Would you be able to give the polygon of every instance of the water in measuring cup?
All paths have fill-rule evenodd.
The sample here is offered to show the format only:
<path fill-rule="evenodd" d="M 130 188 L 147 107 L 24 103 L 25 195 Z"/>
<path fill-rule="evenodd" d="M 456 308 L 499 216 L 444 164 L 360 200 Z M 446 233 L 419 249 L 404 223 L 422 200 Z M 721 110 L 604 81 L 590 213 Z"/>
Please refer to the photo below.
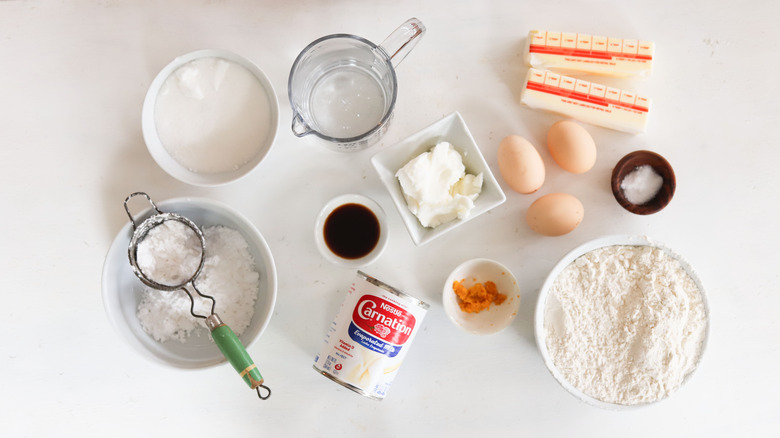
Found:
<path fill-rule="evenodd" d="M 350 65 L 336 68 L 327 72 L 315 83 L 311 94 L 310 107 L 315 129 L 322 134 L 336 138 L 349 138 L 359 136 L 369 131 L 378 125 L 386 111 L 386 97 L 382 86 L 376 77 L 364 69 L 357 66 Z"/>

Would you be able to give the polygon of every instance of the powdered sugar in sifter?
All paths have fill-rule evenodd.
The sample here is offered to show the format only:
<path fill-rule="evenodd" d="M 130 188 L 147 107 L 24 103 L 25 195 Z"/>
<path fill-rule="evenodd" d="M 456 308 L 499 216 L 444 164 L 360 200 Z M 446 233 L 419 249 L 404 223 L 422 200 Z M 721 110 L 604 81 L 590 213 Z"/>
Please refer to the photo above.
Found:
<path fill-rule="evenodd" d="M 231 328 L 224 323 L 215 312 L 216 300 L 211 296 L 201 293 L 196 286 L 196 281 L 205 263 L 206 245 L 204 235 L 198 226 L 186 217 L 170 212 L 162 212 L 145 192 L 134 192 L 124 200 L 124 207 L 133 227 L 133 233 L 128 248 L 128 257 L 134 274 L 146 285 L 157 290 L 168 291 L 182 290 L 189 296 L 191 303 L 190 312 L 194 317 L 204 319 L 213 339 L 222 353 L 251 389 L 256 389 L 259 398 L 264 400 L 271 396 L 271 389 L 264 384 L 264 380 L 257 367 L 241 342 Z M 180 271 L 172 275 L 163 275 L 153 273 L 149 267 L 139 266 L 138 247 L 150 233 L 168 233 L 177 238 L 181 238 L 183 234 L 188 234 L 187 238 L 197 240 L 201 251 L 187 254 L 180 266 Z M 128 207 L 128 202 L 135 196 L 144 196 L 151 205 L 155 213 L 138 225 Z M 190 289 L 198 296 L 211 302 L 211 309 L 208 315 L 195 313 L 195 299 Z M 260 389 L 265 389 L 265 395 Z"/>

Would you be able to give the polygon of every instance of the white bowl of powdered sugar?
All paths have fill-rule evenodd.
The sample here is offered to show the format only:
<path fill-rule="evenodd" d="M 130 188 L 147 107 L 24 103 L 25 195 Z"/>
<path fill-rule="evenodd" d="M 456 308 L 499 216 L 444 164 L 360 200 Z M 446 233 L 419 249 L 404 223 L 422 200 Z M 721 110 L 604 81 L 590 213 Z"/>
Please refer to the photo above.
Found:
<path fill-rule="evenodd" d="M 667 398 L 686 383 L 699 363 L 707 341 L 709 330 L 708 306 L 702 283 L 688 263 L 666 246 L 643 236 L 607 236 L 583 244 L 566 255 L 551 271 L 541 289 L 535 313 L 535 333 L 537 344 L 546 365 L 557 381 L 578 399 L 595 406 L 608 409 L 628 409 L 648 405 Z"/>
<path fill-rule="evenodd" d="M 201 292 L 214 297 L 216 301 L 215 313 L 236 333 L 243 344 L 248 347 L 260 336 L 269 323 L 275 304 L 277 288 L 276 269 L 270 250 L 263 237 L 254 225 L 238 212 L 223 204 L 206 199 L 178 198 L 157 203 L 159 210 L 168 213 L 175 213 L 193 221 L 204 233 L 206 249 L 204 265 L 195 282 Z M 154 290 L 142 283 L 134 274 L 128 259 L 128 246 L 133 233 L 129 220 L 112 243 L 105 260 L 102 281 L 104 307 L 111 324 L 125 341 L 144 356 L 158 362 L 180 368 L 200 368 L 216 365 L 226 360 L 210 336 L 203 319 L 193 317 L 190 313 L 191 300 L 180 290 L 166 292 Z M 197 299 L 195 311 L 200 314 L 210 314 L 210 301 Z M 135 220 L 138 225 L 152 214 L 151 209 L 137 214 Z M 196 238 L 193 245 L 200 245 Z M 166 242 L 154 242 L 158 246 Z"/>

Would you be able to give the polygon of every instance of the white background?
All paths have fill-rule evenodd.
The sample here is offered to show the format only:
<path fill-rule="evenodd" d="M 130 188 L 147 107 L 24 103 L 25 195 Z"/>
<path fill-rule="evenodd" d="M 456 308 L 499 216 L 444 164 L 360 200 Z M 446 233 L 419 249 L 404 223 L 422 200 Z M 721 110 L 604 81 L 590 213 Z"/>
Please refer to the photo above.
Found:
<path fill-rule="evenodd" d="M 3 436 L 547 436 L 776 436 L 780 427 L 779 221 L 780 145 L 778 3 L 771 1 L 528 2 L 508 1 L 180 1 L 138 1 L 62 2 L 0 1 L 0 265 L 2 269 L 0 380 L 0 423 Z M 188 372 L 154 364 L 130 349 L 107 322 L 101 298 L 101 268 L 109 244 L 127 220 L 121 205 L 125 196 L 135 190 L 145 190 L 158 200 L 192 195 L 222 201 L 245 214 L 267 238 L 279 270 L 278 302 L 270 326 L 250 350 L 275 394 L 263 403 L 225 366 Z M 711 340 L 700 367 L 682 390 L 657 405 L 630 412 L 607 412 L 581 403 L 560 387 L 546 369 L 533 340 L 532 317 L 538 291 L 549 270 L 567 251 L 593 238 L 614 233 L 646 234 L 673 247 L 694 266 L 706 286 L 711 308 Z M 279 136 L 266 160 L 245 179 L 210 190 L 186 185 L 165 174 L 148 155 L 141 133 L 140 111 L 147 88 L 157 72 L 178 55 L 201 48 L 227 49 L 254 61 L 271 78 L 281 105 Z M 372 196 L 387 212 L 391 237 L 386 253 L 365 271 L 433 305 L 387 399 L 380 403 L 361 397 L 316 374 L 310 366 L 354 273 L 328 264 L 314 248 L 313 226 L 316 213 L 329 198 L 349 191 Z M 534 28 L 647 39 L 657 42 L 657 68 L 648 80 L 619 83 L 654 98 L 648 133 L 633 136 L 588 125 L 599 151 L 596 166 L 584 175 L 569 175 L 556 166 L 543 144 L 548 127 L 562 117 L 525 108 L 518 100 L 525 71 L 521 52 L 528 31 Z M 502 206 L 423 247 L 415 248 L 368 158 L 457 109 L 463 116 L 496 175 L 496 145 L 506 134 L 522 134 L 538 147 L 549 172 L 544 187 L 535 195 L 514 194 L 499 178 L 508 198 Z M 359 153 L 344 156 L 291 134 L 286 82 L 295 55 L 313 39 L 331 33 L 355 33 L 378 43 L 412 15 L 422 19 L 429 32 L 398 69 L 400 89 L 394 122 L 380 144 Z M 521 285 L 523 302 L 517 320 L 503 333 L 483 338 L 461 332 L 445 318 L 440 296 L 446 275 L 459 263 L 473 257 L 490 257 L 510 267 Z M 676 171 L 679 186 L 671 204 L 660 213 L 645 217 L 630 215 L 615 202 L 608 185 L 612 167 L 626 152 L 646 148 L 664 154 Z M 573 232 L 557 239 L 535 235 L 524 222 L 526 208 L 541 195 L 559 191 L 575 194 L 585 205 L 585 221 Z"/>

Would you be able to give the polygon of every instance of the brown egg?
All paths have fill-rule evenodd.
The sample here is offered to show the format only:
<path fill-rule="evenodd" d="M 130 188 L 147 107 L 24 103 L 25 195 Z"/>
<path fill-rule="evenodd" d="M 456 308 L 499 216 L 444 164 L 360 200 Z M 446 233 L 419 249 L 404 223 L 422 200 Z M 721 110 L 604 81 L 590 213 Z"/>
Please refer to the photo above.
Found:
<path fill-rule="evenodd" d="M 558 236 L 566 234 L 575 229 L 581 222 L 584 216 L 584 208 L 581 202 L 575 197 L 569 194 L 563 193 L 552 193 L 541 197 L 531 204 L 527 211 L 526 220 L 530 227 L 537 233 L 547 236 Z"/>
<path fill-rule="evenodd" d="M 592 168 L 595 163 L 597 154 L 595 143 L 591 135 L 580 125 L 572 121 L 564 120 L 556 123 L 549 129 L 547 137 L 547 143 L 550 154 L 558 165 L 565 170 L 572 173 L 578 174 L 586 172 Z"/>
<path fill-rule="evenodd" d="M 500 173 L 505 182 L 515 191 L 525 194 L 533 193 L 541 187 L 545 178 L 545 168 L 542 160 L 536 148 L 524 138 L 517 135 L 511 135 L 504 138 L 499 145 L 497 157 Z"/>

